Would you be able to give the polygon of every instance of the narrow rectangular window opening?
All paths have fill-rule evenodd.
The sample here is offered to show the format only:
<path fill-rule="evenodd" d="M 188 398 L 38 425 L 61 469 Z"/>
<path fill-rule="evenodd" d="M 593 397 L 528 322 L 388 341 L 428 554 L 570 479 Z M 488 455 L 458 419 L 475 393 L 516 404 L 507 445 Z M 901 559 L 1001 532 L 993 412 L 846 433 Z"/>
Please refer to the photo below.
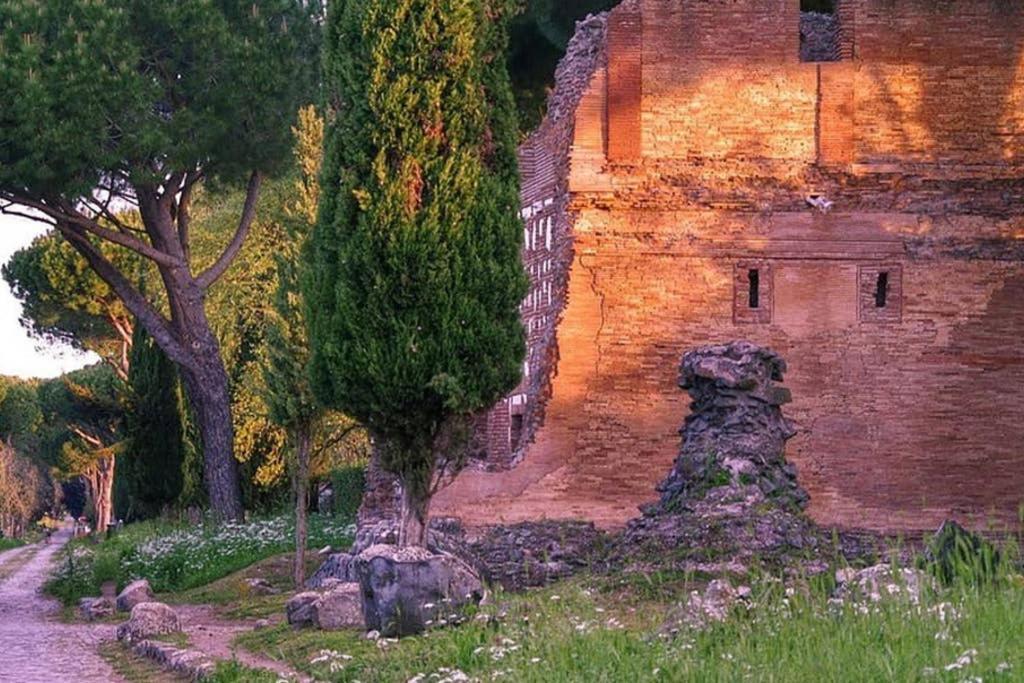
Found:
<path fill-rule="evenodd" d="M 750 269 L 748 273 L 749 293 L 749 308 L 754 309 L 758 309 L 760 306 L 760 274 L 758 269 Z"/>
<path fill-rule="evenodd" d="M 524 416 L 521 414 L 511 414 L 510 431 L 510 446 L 511 450 L 515 450 L 519 447 L 523 432 L 524 422 Z"/>
<path fill-rule="evenodd" d="M 877 277 L 875 295 L 875 304 L 876 308 L 886 308 L 888 303 L 889 277 L 889 273 L 884 271 L 878 273 Z"/>

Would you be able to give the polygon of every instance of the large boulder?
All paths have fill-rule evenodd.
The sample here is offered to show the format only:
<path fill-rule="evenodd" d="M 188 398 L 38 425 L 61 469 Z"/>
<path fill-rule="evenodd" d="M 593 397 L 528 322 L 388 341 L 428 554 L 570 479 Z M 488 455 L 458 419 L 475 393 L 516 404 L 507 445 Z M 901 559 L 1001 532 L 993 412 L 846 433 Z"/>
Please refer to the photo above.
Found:
<path fill-rule="evenodd" d="M 286 602 L 286 613 L 288 623 L 296 627 L 312 626 L 314 622 L 314 608 L 315 604 L 320 597 L 320 593 L 311 591 L 299 593 Z"/>
<path fill-rule="evenodd" d="M 365 625 L 363 610 L 361 589 L 359 583 L 344 583 L 336 586 L 319 596 L 312 606 L 312 619 L 313 625 L 322 630 L 332 631 L 347 629 L 363 629 Z"/>
<path fill-rule="evenodd" d="M 142 602 L 132 608 L 129 620 L 117 628 L 117 640 L 139 641 L 155 636 L 181 632 L 181 626 L 179 618 L 176 612 L 166 604 L 155 602 Z"/>
<path fill-rule="evenodd" d="M 122 590 L 116 599 L 116 606 L 118 611 L 125 612 L 131 612 L 135 606 L 141 603 L 153 602 L 155 598 L 154 594 L 148 581 L 143 579 L 132 582 Z"/>
<path fill-rule="evenodd" d="M 89 621 L 93 621 L 111 616 L 115 611 L 115 601 L 105 596 L 100 597 L 94 597 L 82 598 L 79 603 L 79 610 L 83 618 Z"/>
<path fill-rule="evenodd" d="M 375 545 L 363 551 L 355 560 L 361 590 L 366 629 L 377 631 L 388 638 L 419 634 L 429 626 L 459 621 L 459 609 L 467 605 L 480 602 L 484 596 L 484 587 L 479 573 L 465 561 L 449 553 L 435 553 L 423 548 L 400 548 L 390 545 Z"/>

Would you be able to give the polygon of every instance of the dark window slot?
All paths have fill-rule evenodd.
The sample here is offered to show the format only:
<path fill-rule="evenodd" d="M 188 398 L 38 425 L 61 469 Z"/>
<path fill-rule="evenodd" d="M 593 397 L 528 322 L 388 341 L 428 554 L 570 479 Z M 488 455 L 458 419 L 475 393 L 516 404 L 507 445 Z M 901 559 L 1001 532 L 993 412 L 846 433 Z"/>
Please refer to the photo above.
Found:
<path fill-rule="evenodd" d="M 880 272 L 877 277 L 875 295 L 875 304 L 876 308 L 886 308 L 888 303 L 889 277 L 888 272 Z"/>
<path fill-rule="evenodd" d="M 515 450 L 519 447 L 519 443 L 522 438 L 524 423 L 524 416 L 521 414 L 515 414 L 511 416 L 510 435 L 510 446 L 511 450 Z"/>
<path fill-rule="evenodd" d="M 760 277 L 759 270 L 755 269 L 751 269 L 748 273 L 749 293 L 749 308 L 754 309 L 758 309 L 760 305 Z"/>

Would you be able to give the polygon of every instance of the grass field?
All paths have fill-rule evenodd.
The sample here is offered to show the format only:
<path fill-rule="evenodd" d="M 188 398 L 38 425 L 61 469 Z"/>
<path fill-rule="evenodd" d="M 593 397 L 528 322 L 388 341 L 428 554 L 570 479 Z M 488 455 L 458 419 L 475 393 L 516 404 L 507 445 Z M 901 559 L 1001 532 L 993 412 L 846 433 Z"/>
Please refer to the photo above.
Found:
<path fill-rule="evenodd" d="M 671 575 L 651 581 L 582 576 L 557 586 L 520 595 L 497 595 L 491 604 L 480 609 L 466 625 L 400 641 L 372 640 L 357 632 L 296 631 L 285 625 L 245 634 L 238 641 L 241 646 L 284 661 L 319 680 L 352 682 L 433 681 L 597 682 L 646 681 L 776 681 L 818 683 L 829 681 L 1024 681 L 1024 591 L 1019 580 L 1008 576 L 986 585 L 962 584 L 926 592 L 917 605 L 907 599 L 889 599 L 876 604 L 838 604 L 830 598 L 830 581 L 783 582 L 766 575 L 753 583 L 750 603 L 735 610 L 726 621 L 703 631 L 684 629 L 672 636 L 661 632 L 667 616 L 697 585 Z"/>

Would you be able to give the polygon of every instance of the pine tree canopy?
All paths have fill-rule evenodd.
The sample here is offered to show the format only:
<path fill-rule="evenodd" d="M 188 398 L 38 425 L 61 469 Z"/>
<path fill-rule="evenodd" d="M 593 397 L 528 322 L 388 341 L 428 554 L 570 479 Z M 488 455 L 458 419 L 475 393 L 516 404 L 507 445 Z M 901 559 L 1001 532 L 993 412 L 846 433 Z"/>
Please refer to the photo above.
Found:
<path fill-rule="evenodd" d="M 449 418 L 487 408 L 518 382 L 525 346 L 518 308 L 528 285 L 520 260 L 522 226 L 518 216 L 517 123 L 505 62 L 506 24 L 515 3 L 499 0 L 354 0 L 332 5 L 327 28 L 325 68 L 328 103 L 333 109 L 326 138 L 320 218 L 307 252 L 310 266 L 305 288 L 313 354 L 313 387 L 323 402 L 356 418 L 372 432 L 407 452 L 428 450 Z M 406 469 L 409 463 L 393 462 L 389 470 Z"/>
<path fill-rule="evenodd" d="M 286 159 L 290 144 L 289 125 L 299 104 L 310 91 L 314 76 L 304 63 L 314 63 L 318 43 L 308 14 L 315 10 L 293 0 L 179 0 L 161 3 L 150 0 L 47 0 L 0 0 L 0 89 L 6 101 L 0 112 L 4 141 L 0 148 L 0 187 L 19 195 L 75 199 L 111 184 L 160 182 L 167 170 L 202 169 L 205 178 L 240 179 L 255 169 L 270 172 Z M 309 60 L 295 61 L 303 53 Z"/>

